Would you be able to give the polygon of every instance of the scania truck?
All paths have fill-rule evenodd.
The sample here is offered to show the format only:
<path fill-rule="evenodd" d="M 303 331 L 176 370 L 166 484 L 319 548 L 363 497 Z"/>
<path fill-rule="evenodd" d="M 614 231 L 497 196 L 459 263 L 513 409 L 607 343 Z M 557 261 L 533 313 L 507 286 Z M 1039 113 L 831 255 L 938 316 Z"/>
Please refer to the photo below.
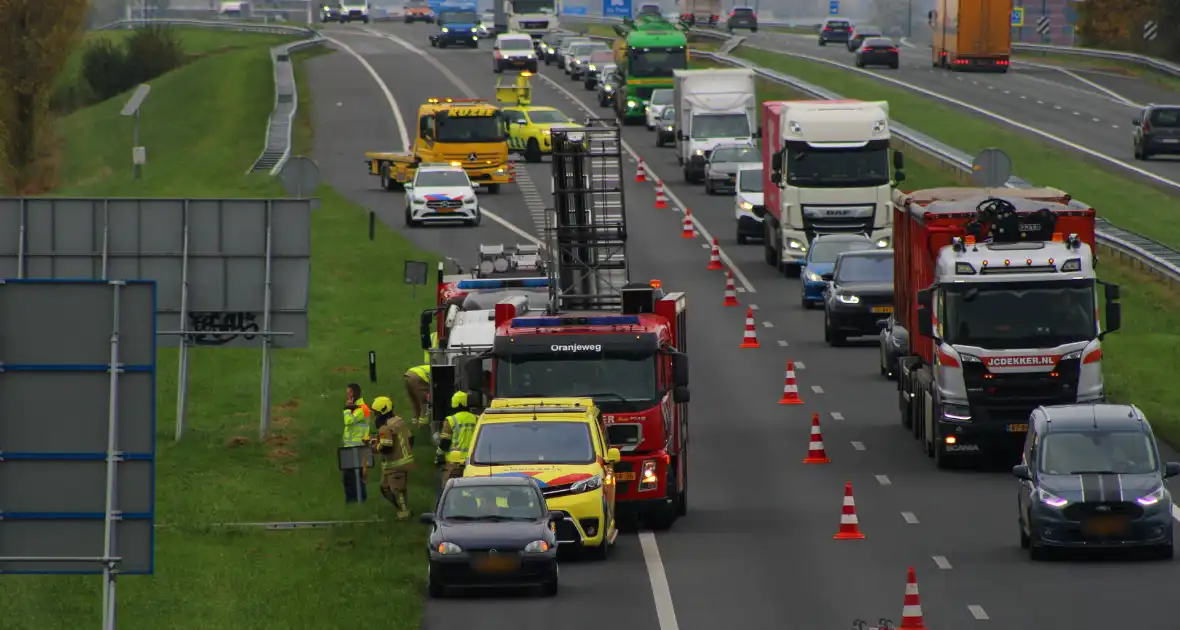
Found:
<path fill-rule="evenodd" d="M 1016 458 L 1027 434 L 1030 411 L 1041 405 L 1095 403 L 1104 401 L 1101 340 L 1122 325 L 1118 286 L 1097 280 L 1094 265 L 1095 211 L 1057 189 L 1014 189 L 944 188 L 897 194 L 895 201 L 895 320 L 905 330 L 908 347 L 898 361 L 900 419 L 941 469 L 980 455 Z M 1100 323 L 1096 294 L 1098 285 L 1104 285 L 1105 329 Z"/>
<path fill-rule="evenodd" d="M 763 151 L 765 170 L 766 215 L 763 220 L 765 261 L 790 277 L 798 277 L 811 241 L 816 235 L 839 233 L 868 235 L 881 248 L 890 247 L 892 237 L 892 186 L 904 178 L 904 172 L 890 173 L 890 133 L 887 102 L 842 101 L 776 101 L 763 103 L 762 122 L 764 128 Z"/>

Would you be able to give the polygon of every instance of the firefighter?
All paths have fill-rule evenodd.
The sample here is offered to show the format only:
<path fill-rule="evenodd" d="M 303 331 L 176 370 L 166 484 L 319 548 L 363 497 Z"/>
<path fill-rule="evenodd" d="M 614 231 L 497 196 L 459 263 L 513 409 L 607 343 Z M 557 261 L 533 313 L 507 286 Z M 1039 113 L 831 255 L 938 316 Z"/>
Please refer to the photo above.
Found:
<path fill-rule="evenodd" d="M 364 446 L 368 443 L 370 435 L 370 418 L 372 414 L 371 408 L 364 402 L 360 385 L 355 383 L 350 383 L 346 390 L 346 401 L 343 411 L 344 426 L 342 440 L 342 447 L 353 447 Z M 363 502 L 368 498 L 365 486 L 365 472 L 362 468 L 359 484 L 354 470 L 343 470 L 343 481 L 346 497 L 346 503 Z"/>
<path fill-rule="evenodd" d="M 406 391 L 411 403 L 413 415 L 410 422 L 422 425 L 429 425 L 429 418 L 425 412 L 426 404 L 430 391 L 430 383 L 431 375 L 430 364 L 413 367 L 406 371 L 404 379 Z"/>
<path fill-rule="evenodd" d="M 382 396 L 373 400 L 372 409 L 377 414 L 378 438 L 374 446 L 381 459 L 381 481 L 380 486 L 382 495 L 394 505 L 397 510 L 396 516 L 400 521 L 410 517 L 407 489 L 408 470 L 413 466 L 414 458 L 413 453 L 414 439 L 410 427 L 400 417 L 393 414 L 393 404 L 390 398 Z"/>
<path fill-rule="evenodd" d="M 463 472 L 470 448 L 474 431 L 478 419 L 468 408 L 468 393 L 461 391 L 454 394 L 451 401 L 453 413 L 446 418 L 439 436 L 439 445 L 436 454 L 436 462 L 446 462 L 442 480 L 444 484 L 449 479 L 461 477 Z"/>

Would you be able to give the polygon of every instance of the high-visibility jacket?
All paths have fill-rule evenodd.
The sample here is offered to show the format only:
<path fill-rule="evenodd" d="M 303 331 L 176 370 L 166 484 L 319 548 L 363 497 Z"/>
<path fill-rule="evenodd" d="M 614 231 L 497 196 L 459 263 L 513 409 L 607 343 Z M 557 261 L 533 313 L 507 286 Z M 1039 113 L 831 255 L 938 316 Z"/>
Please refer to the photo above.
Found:
<path fill-rule="evenodd" d="M 407 375 L 412 373 L 422 379 L 425 383 L 429 384 L 431 376 L 430 364 L 412 367 L 407 370 Z"/>
<path fill-rule="evenodd" d="M 394 416 L 378 431 L 378 450 L 382 455 L 381 468 L 385 470 L 403 468 L 414 462 L 414 456 L 410 444 L 411 431 L 400 417 Z"/>
<path fill-rule="evenodd" d="M 346 447 L 364 446 L 370 435 L 370 424 L 371 408 L 361 399 L 355 402 L 355 409 L 343 409 L 344 428 L 342 443 Z"/>
<path fill-rule="evenodd" d="M 462 411 L 446 417 L 445 425 L 440 433 L 440 439 L 451 439 L 450 449 L 446 454 L 446 462 L 451 463 L 462 463 L 466 461 L 470 450 L 474 430 L 478 420 L 477 416 L 468 411 Z"/>
<path fill-rule="evenodd" d="M 434 332 L 430 334 L 431 344 L 431 349 L 438 349 L 438 332 Z M 429 365 L 431 361 L 431 354 L 429 350 L 424 350 L 424 363 Z"/>

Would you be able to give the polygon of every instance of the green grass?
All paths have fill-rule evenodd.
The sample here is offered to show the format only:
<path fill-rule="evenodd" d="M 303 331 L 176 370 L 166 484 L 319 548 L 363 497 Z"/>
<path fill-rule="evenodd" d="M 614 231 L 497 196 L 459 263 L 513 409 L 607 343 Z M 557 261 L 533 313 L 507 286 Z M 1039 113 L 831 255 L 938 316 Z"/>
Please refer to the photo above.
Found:
<path fill-rule="evenodd" d="M 191 353 L 190 396 L 184 441 L 173 442 L 177 352 L 171 348 L 160 352 L 157 567 L 154 577 L 129 576 L 119 582 L 120 627 L 130 630 L 212 630 L 365 627 L 378 617 L 389 630 L 417 629 L 424 583 L 421 525 L 388 520 L 393 514 L 371 479 L 369 503 L 359 506 L 344 505 L 335 452 L 340 439 L 342 394 L 348 381 L 362 382 L 367 400 L 382 394 L 393 396 L 397 410 L 409 409 L 400 382 L 402 370 L 421 361 L 416 332 L 418 311 L 434 304 L 429 291 L 412 292 L 397 279 L 407 258 L 435 263 L 436 255 L 416 250 L 398 234 L 379 227 L 376 241 L 367 241 L 367 213 L 325 185 L 318 192 L 322 206 L 312 214 L 313 241 L 309 349 L 275 351 L 272 387 L 272 435 L 263 443 L 257 439 L 259 350 L 197 349 Z M 106 157 L 72 162 L 67 174 L 78 186 L 57 191 L 67 195 L 112 193 L 127 196 L 239 195 L 257 197 L 271 196 L 277 188 L 271 178 L 243 173 L 261 149 L 272 87 L 269 73 L 261 78 L 250 47 L 208 57 L 157 80 L 150 98 L 157 118 L 146 145 L 162 147 L 148 158 L 153 175 L 132 186 L 126 150 L 110 152 L 107 145 L 129 146 L 127 129 L 111 123 L 103 106 L 81 111 L 62 122 L 74 150 Z M 30 577 L 6 578 L 0 598 L 4 630 L 41 630 L 93 625 L 101 601 L 98 577 Z M 383 521 L 325 529 L 270 532 L 213 527 L 217 522 L 375 520 Z M 433 502 L 429 438 L 419 434 L 418 469 L 411 473 L 411 505 L 423 512 Z M 303 90 L 295 144 L 305 150 L 312 146 L 310 101 Z M 370 349 L 379 356 L 380 386 L 369 386 L 363 369 Z M 192 84 L 216 87 L 210 95 L 197 97 Z M 99 181 L 86 181 L 98 166 L 105 170 Z"/>
<path fill-rule="evenodd" d="M 972 154 L 989 147 L 1000 147 L 1011 157 L 1015 173 L 1036 184 L 1057 187 L 1094 206 L 1102 217 L 1121 227 L 1152 237 L 1172 247 L 1180 247 L 1180 221 L 1174 221 L 1176 198 L 1076 157 L 1059 146 L 1029 136 L 997 123 L 887 83 L 830 65 L 747 48 L 739 48 L 734 54 L 750 61 L 829 89 L 848 98 L 867 100 L 887 100 L 890 104 L 890 115 L 894 120 Z"/>

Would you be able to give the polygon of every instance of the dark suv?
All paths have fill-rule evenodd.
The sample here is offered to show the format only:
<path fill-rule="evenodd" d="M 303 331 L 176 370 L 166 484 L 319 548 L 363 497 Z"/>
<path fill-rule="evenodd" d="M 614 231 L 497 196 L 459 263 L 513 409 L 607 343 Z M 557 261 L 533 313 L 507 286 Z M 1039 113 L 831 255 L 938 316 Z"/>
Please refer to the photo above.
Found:
<path fill-rule="evenodd" d="M 847 43 L 851 35 L 852 28 L 851 24 L 847 19 L 839 18 L 829 18 L 824 21 L 820 27 L 818 42 L 821 47 L 831 42 L 842 43 Z"/>
<path fill-rule="evenodd" d="M 752 32 L 758 32 L 758 26 L 757 17 L 753 8 L 744 6 L 735 6 L 731 11 L 727 19 L 726 27 L 728 31 L 732 32 L 736 29 L 748 29 Z"/>
<path fill-rule="evenodd" d="M 1133 135 L 1134 157 L 1139 160 L 1146 160 L 1155 155 L 1180 155 L 1180 105 L 1147 105 L 1132 121 L 1134 128 Z"/>

